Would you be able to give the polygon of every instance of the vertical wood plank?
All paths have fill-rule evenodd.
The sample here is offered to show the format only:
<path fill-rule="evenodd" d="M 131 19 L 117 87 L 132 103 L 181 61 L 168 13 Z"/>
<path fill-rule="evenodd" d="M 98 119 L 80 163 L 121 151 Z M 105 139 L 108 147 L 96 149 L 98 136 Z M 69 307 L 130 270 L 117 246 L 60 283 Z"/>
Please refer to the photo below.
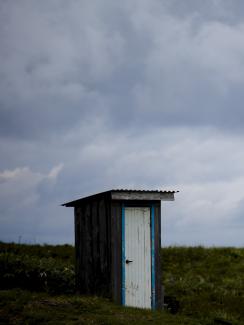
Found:
<path fill-rule="evenodd" d="M 79 208 L 75 207 L 74 211 L 75 229 L 75 279 L 76 289 L 80 287 L 80 279 L 78 275 L 79 274 L 80 266 L 80 226 L 80 219 L 81 217 Z"/>
<path fill-rule="evenodd" d="M 93 279 L 92 284 L 93 282 L 92 289 L 92 293 L 96 293 L 96 291 L 99 286 L 99 257 L 97 241 L 98 241 L 98 235 L 99 231 L 97 221 L 97 202 L 94 200 L 91 205 L 91 230 L 92 246 L 91 244 L 92 250 L 92 267 Z"/>
<path fill-rule="evenodd" d="M 107 277 L 106 282 L 106 292 L 108 297 L 111 297 L 112 295 L 112 289 L 111 272 L 111 268 L 112 254 L 111 249 L 112 251 L 111 242 L 112 241 L 111 234 L 111 195 L 110 193 L 105 195 L 105 213 L 107 228 L 107 238 L 106 242 L 107 258 L 107 269 L 106 273 Z"/>
<path fill-rule="evenodd" d="M 122 256 L 121 253 L 122 248 L 121 245 L 121 214 L 122 216 L 121 202 L 117 201 L 112 201 L 111 204 L 111 228 L 112 226 L 111 234 L 111 238 L 112 242 L 111 245 L 111 251 L 112 255 L 111 258 L 111 268 L 112 266 L 111 274 L 112 280 L 111 278 L 112 284 L 112 297 L 115 302 L 119 304 L 121 304 L 121 266 L 122 268 L 121 261 Z"/>

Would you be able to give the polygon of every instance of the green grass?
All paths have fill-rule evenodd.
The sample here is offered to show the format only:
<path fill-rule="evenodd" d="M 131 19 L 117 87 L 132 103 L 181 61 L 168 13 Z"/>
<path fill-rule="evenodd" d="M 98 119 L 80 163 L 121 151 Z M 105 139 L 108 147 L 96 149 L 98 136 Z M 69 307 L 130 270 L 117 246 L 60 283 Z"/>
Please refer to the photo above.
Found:
<path fill-rule="evenodd" d="M 154 312 L 132 308 L 125 308 L 114 304 L 108 300 L 97 297 L 67 295 L 51 296 L 44 293 L 35 293 L 18 289 L 0 291 L 0 324 L 72 324 L 98 324 L 102 325 L 117 324 L 166 324 L 171 325 L 180 324 L 184 325 L 203 324 L 184 315 L 179 315 L 173 316 L 166 312 Z"/>
<path fill-rule="evenodd" d="M 21 245 L 0 243 L 0 324 L 167 324 L 171 325 L 182 324 L 193 324 L 212 325 L 217 324 L 217 319 L 230 322 L 234 325 L 244 325 L 244 248 L 231 248 L 175 247 L 163 248 L 161 252 L 162 271 L 162 280 L 166 294 L 176 297 L 180 302 L 180 309 L 178 315 L 172 315 L 168 312 L 155 312 L 118 306 L 107 299 L 95 297 L 80 296 L 74 295 L 74 247 L 67 245 L 59 246 Z"/>
<path fill-rule="evenodd" d="M 244 249 L 232 248 L 210 248 L 196 247 L 192 248 L 180 247 L 170 247 L 162 250 L 161 254 L 162 268 L 164 270 L 162 282 L 164 283 L 167 294 L 176 296 L 180 302 L 182 314 L 191 315 L 192 317 L 208 321 L 218 318 L 231 321 L 235 324 L 240 324 L 244 323 Z"/>

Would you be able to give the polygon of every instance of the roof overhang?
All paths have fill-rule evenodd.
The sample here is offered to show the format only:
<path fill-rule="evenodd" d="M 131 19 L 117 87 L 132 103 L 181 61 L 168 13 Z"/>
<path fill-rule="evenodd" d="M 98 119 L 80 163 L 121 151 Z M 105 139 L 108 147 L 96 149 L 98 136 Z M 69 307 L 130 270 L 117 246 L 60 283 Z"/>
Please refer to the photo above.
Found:
<path fill-rule="evenodd" d="M 120 189 L 115 189 L 108 191 L 99 193 L 85 197 L 72 201 L 62 204 L 62 206 L 71 207 L 79 206 L 81 204 L 86 201 L 91 200 L 97 199 L 105 195 L 109 195 L 110 200 L 116 200 L 125 201 L 132 200 L 137 201 L 135 200 L 144 201 L 174 201 L 174 194 L 180 191 L 174 191 L 152 190 L 140 190 Z"/>

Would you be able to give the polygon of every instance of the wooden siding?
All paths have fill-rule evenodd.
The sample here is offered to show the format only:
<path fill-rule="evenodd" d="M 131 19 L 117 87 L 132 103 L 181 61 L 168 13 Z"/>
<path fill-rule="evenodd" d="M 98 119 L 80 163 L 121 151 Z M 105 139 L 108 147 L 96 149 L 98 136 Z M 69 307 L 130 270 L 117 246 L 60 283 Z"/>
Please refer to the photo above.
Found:
<path fill-rule="evenodd" d="M 110 277 L 111 279 L 111 241 L 110 206 L 110 202 L 104 198 L 96 201 L 88 201 L 82 204 L 82 206 L 75 207 L 75 235 L 76 257 L 76 287 L 78 292 L 88 294 L 100 294 L 106 296 L 111 296 Z"/>
<path fill-rule="evenodd" d="M 117 201 L 112 201 L 111 204 L 111 216 L 112 234 L 112 238 L 111 236 L 112 241 L 111 245 L 112 249 L 112 262 L 111 266 L 112 268 L 111 273 L 112 297 L 115 302 L 119 304 L 121 304 L 121 282 L 122 280 L 121 275 L 121 271 L 122 265 L 121 267 L 122 253 L 121 255 L 122 248 L 121 244 L 122 240 L 121 224 L 122 208 L 121 202 Z"/>

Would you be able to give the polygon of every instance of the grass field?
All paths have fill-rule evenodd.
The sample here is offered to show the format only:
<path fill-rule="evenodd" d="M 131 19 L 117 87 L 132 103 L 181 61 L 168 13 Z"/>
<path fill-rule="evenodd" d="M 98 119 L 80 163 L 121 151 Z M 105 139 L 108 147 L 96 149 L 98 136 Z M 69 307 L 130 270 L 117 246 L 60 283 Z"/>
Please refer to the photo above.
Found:
<path fill-rule="evenodd" d="M 57 246 L 21 245 L 0 243 L 0 324 L 170 324 L 200 324 L 204 325 L 219 324 L 227 324 L 240 325 L 244 324 L 244 249 L 233 248 L 171 247 L 162 249 L 161 256 L 163 275 L 162 281 L 167 295 L 174 296 L 180 303 L 180 310 L 176 315 L 172 315 L 168 311 L 154 312 L 118 306 L 106 299 L 95 297 L 79 296 L 74 294 L 74 248 L 68 245 Z"/>

